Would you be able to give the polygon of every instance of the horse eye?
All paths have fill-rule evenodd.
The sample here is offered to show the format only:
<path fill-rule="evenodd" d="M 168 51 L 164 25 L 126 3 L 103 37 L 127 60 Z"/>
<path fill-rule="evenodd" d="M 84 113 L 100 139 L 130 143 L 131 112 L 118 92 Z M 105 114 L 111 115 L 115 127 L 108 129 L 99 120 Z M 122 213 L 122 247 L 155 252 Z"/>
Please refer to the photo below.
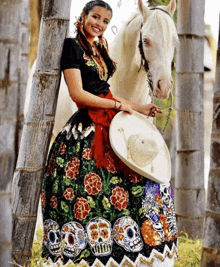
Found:
<path fill-rule="evenodd" d="M 150 44 L 150 40 L 146 38 L 144 38 L 143 41 L 145 45 L 145 46 L 149 46 Z"/>

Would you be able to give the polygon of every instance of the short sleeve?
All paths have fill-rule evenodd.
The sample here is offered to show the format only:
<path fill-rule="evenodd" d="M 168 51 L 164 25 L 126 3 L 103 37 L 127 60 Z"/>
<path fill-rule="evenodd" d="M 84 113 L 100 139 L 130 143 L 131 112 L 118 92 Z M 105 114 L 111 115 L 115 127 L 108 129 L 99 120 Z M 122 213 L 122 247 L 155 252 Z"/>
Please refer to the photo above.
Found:
<path fill-rule="evenodd" d="M 62 54 L 61 61 L 61 70 L 69 69 L 71 68 L 75 68 L 80 69 L 81 60 L 80 53 L 80 48 L 75 39 L 71 38 L 66 38 L 64 42 Z"/>

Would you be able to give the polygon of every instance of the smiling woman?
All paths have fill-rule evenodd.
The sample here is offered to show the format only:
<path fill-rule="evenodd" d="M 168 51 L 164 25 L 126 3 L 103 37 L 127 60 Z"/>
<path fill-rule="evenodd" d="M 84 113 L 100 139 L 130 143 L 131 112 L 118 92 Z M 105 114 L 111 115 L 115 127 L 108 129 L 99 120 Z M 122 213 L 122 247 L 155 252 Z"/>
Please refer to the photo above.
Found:
<path fill-rule="evenodd" d="M 82 14 L 82 21 L 84 25 L 84 31 L 87 39 L 93 46 L 94 38 L 99 36 L 103 34 L 107 27 L 111 19 L 112 15 L 111 11 L 98 6 L 96 6 L 87 14 L 86 15 L 85 10 Z"/>
<path fill-rule="evenodd" d="M 143 104 L 128 100 L 112 94 L 109 88 L 108 80 L 114 73 L 116 69 L 116 64 L 110 57 L 108 51 L 108 45 L 103 35 L 112 17 L 112 9 L 105 1 L 95 0 L 86 4 L 76 25 L 76 37 L 65 39 L 61 61 L 61 66 L 71 98 L 78 105 L 78 111 L 74 113 L 58 134 L 49 153 L 44 176 L 41 193 L 44 231 L 43 244 L 43 256 L 54 262 L 59 262 L 62 266 L 71 262 L 78 263 L 86 261 L 88 266 L 137 266 L 142 262 L 147 266 L 157 266 L 159 261 L 168 267 L 172 267 L 177 248 L 177 231 L 173 201 L 173 194 L 169 184 L 161 184 L 151 181 L 148 177 L 144 177 L 133 171 L 118 158 L 111 147 L 109 139 L 109 127 L 112 120 L 119 110 L 132 114 L 134 110 L 145 115 L 154 117 L 157 113 L 161 113 L 161 109 L 154 104 Z M 141 0 L 139 0 L 139 7 L 144 8 Z"/>

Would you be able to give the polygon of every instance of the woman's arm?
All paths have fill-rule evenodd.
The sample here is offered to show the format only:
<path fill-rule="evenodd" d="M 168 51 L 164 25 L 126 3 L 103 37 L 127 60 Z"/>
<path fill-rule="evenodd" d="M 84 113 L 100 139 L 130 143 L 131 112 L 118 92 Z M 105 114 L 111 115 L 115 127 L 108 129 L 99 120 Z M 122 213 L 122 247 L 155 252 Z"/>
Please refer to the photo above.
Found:
<path fill-rule="evenodd" d="M 132 115 L 132 110 L 135 110 L 145 115 L 149 115 L 150 109 L 151 111 L 151 116 L 153 117 L 158 113 L 162 113 L 161 109 L 157 106 L 155 104 L 151 104 L 145 105 L 139 104 L 132 101 L 128 101 L 122 98 L 117 96 L 113 96 L 117 101 L 115 102 L 114 100 L 102 98 L 92 94 L 84 90 L 83 89 L 82 84 L 81 73 L 79 69 L 68 69 L 64 70 L 64 76 L 69 92 L 70 96 L 74 102 L 76 102 L 84 105 L 88 107 L 107 108 L 119 109 L 119 110 L 127 112 Z"/>
<path fill-rule="evenodd" d="M 129 101 L 115 95 L 113 97 L 117 100 L 124 104 L 129 105 L 134 110 L 145 115 L 149 115 L 150 110 L 151 112 L 150 116 L 155 117 L 156 115 L 156 113 L 162 113 L 162 112 L 161 108 L 154 104 L 153 103 L 144 105 L 142 104 L 137 103 L 132 101 Z"/>
<path fill-rule="evenodd" d="M 132 113 L 132 109 L 128 103 L 127 105 L 124 101 L 121 106 L 120 102 L 115 102 L 114 100 L 102 98 L 92 94 L 84 90 L 83 89 L 82 84 L 81 73 L 79 69 L 68 69 L 64 70 L 64 76 L 69 92 L 70 96 L 74 102 L 76 102 L 84 105 L 88 107 L 106 108 L 110 108 L 119 109 L 120 106 L 120 110 L 125 111 L 131 114 Z"/>

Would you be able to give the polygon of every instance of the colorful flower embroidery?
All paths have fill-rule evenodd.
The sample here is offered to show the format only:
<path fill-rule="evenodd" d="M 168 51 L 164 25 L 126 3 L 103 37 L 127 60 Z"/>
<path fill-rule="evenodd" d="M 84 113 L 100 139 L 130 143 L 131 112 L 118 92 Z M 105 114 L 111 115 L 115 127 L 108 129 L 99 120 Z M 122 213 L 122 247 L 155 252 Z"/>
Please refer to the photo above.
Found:
<path fill-rule="evenodd" d="M 155 197 L 156 203 L 157 201 L 158 206 L 162 206 L 163 204 L 163 202 L 161 196 L 158 194 L 156 194 Z"/>
<path fill-rule="evenodd" d="M 72 188 L 67 188 L 63 194 L 66 199 L 68 200 L 72 200 L 74 197 L 74 192 Z"/>
<path fill-rule="evenodd" d="M 56 208 L 57 206 L 57 199 L 54 195 L 50 200 L 50 205 L 52 208 Z"/>
<path fill-rule="evenodd" d="M 67 151 L 67 146 L 62 142 L 59 147 L 59 149 L 58 149 L 60 154 L 62 155 L 63 154 Z"/>
<path fill-rule="evenodd" d="M 96 174 L 92 172 L 89 173 L 89 174 L 85 176 L 84 180 L 85 190 L 86 190 L 88 194 L 92 195 L 96 195 L 97 194 L 101 191 L 102 187 L 102 182 L 100 177 Z"/>
<path fill-rule="evenodd" d="M 74 210 L 75 216 L 76 219 L 81 220 L 85 219 L 89 214 L 90 210 L 91 210 L 89 205 L 86 199 L 85 199 L 81 197 L 82 198 L 77 198 L 76 202 L 74 206 Z"/>
<path fill-rule="evenodd" d="M 105 156 L 109 164 L 107 168 L 108 171 L 112 173 L 116 173 L 116 171 L 117 171 L 115 167 L 114 162 L 109 152 L 105 154 Z"/>
<path fill-rule="evenodd" d="M 115 240 L 117 241 L 121 240 L 120 241 L 124 238 L 124 233 L 123 235 L 124 231 L 123 228 L 118 226 L 115 226 L 114 235 Z"/>
<path fill-rule="evenodd" d="M 42 190 L 41 195 L 41 199 L 42 209 L 44 209 L 46 205 L 46 194 L 45 190 Z"/>
<path fill-rule="evenodd" d="M 96 230 L 92 230 L 91 233 L 91 237 L 94 241 L 95 240 L 98 238 L 98 232 Z"/>
<path fill-rule="evenodd" d="M 131 182 L 136 183 L 140 182 L 141 180 L 142 182 L 143 177 L 140 175 L 134 172 L 133 171 L 130 175 L 129 173 L 129 178 Z"/>
<path fill-rule="evenodd" d="M 73 180 L 71 179 L 76 179 L 78 174 L 79 174 L 80 164 L 80 162 L 78 158 L 74 157 L 75 158 L 71 158 L 73 159 L 69 162 L 68 163 L 65 169 L 66 173 L 66 175 L 69 179 Z"/>
<path fill-rule="evenodd" d="M 83 158 L 88 159 L 86 160 L 91 160 L 92 158 L 92 152 L 91 148 L 88 148 L 84 150 L 83 153 Z"/>
<path fill-rule="evenodd" d="M 162 240 L 159 234 L 159 233 L 156 232 L 153 227 L 153 223 L 149 220 L 145 220 L 142 225 L 141 229 L 141 233 L 145 243 L 150 246 L 155 246 L 160 245 Z"/>
<path fill-rule="evenodd" d="M 50 158 L 47 170 L 47 175 L 51 175 L 55 167 L 56 162 L 55 158 L 56 157 L 52 154 Z"/>
<path fill-rule="evenodd" d="M 102 229 L 101 232 L 101 236 L 104 238 L 108 238 L 109 234 L 107 229 Z"/>
<path fill-rule="evenodd" d="M 118 186 L 112 190 L 112 194 L 110 198 L 111 204 L 112 204 L 119 210 L 126 209 L 126 208 L 128 204 L 128 195 L 126 191 L 122 188 Z"/>

